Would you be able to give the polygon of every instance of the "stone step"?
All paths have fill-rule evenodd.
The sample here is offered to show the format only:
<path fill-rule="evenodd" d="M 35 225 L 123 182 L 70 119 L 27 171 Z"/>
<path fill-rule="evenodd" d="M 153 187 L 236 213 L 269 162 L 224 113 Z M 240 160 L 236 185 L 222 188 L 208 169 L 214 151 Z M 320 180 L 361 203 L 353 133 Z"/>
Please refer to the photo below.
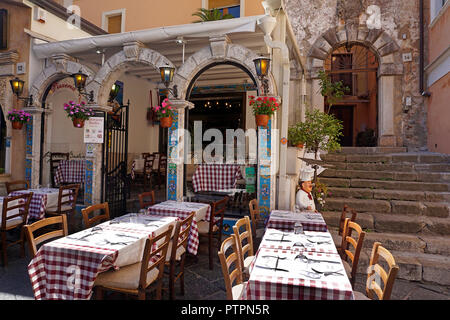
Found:
<path fill-rule="evenodd" d="M 370 163 L 354 162 L 356 163 L 342 161 L 342 162 L 327 162 L 326 163 L 331 166 L 331 169 L 338 170 L 345 170 L 368 171 L 373 171 L 380 172 L 384 171 L 401 173 L 402 172 L 408 173 L 413 172 L 422 176 L 428 172 L 433 173 L 446 173 L 450 172 L 450 164 L 425 164 L 403 163 Z"/>
<path fill-rule="evenodd" d="M 403 153 L 391 154 L 334 154 L 325 154 L 321 155 L 321 160 L 328 162 L 366 163 L 396 164 L 446 164 L 446 165 L 450 164 L 450 155 L 438 154 L 431 153 L 421 154 L 409 153 L 401 154 Z"/>
<path fill-rule="evenodd" d="M 324 207 L 324 211 L 341 211 L 345 204 L 354 209 L 358 212 L 382 212 L 387 213 L 391 212 L 391 205 L 389 201 L 381 200 L 352 199 L 340 198 L 332 198 L 328 198 Z"/>
<path fill-rule="evenodd" d="M 450 172 L 401 172 L 356 170 L 326 169 L 321 175 L 321 177 L 330 178 L 362 179 L 376 180 L 389 181 L 405 181 L 428 182 L 441 182 L 450 183 Z"/>
<path fill-rule="evenodd" d="M 450 192 L 434 192 L 412 191 L 385 190 L 362 188 L 347 188 L 330 187 L 328 190 L 331 197 L 346 198 L 368 199 L 389 200 L 421 201 L 434 202 L 450 202 Z"/>
<path fill-rule="evenodd" d="M 367 232 L 387 233 L 419 235 L 425 237 L 446 236 L 450 235 L 450 218 L 439 218 L 433 217 L 396 214 L 389 213 L 385 214 L 378 212 L 365 212 L 363 213 L 358 213 L 356 221 Z M 331 228 L 339 228 L 339 224 L 341 213 L 340 211 L 324 211 L 322 214 L 327 224 Z"/>
<path fill-rule="evenodd" d="M 404 147 L 342 147 L 341 150 L 335 152 L 333 153 L 340 154 L 380 154 L 387 153 L 385 154 L 398 153 L 406 153 L 408 148 Z"/>
<path fill-rule="evenodd" d="M 399 268 L 398 279 L 403 279 L 411 281 L 430 282 L 438 283 L 442 285 L 450 285 L 450 257 L 448 250 L 450 240 L 446 237 L 438 237 L 430 238 L 434 243 L 438 243 L 439 250 L 429 251 L 430 242 L 419 237 L 410 235 L 401 235 L 389 233 L 366 233 L 362 251 L 361 252 L 357 270 L 358 275 L 364 277 L 367 273 L 367 269 L 369 265 L 372 250 L 374 242 L 379 242 L 387 249 L 391 252 Z M 336 243 L 340 243 L 340 238 L 335 230 L 329 230 Z M 443 250 L 447 252 L 442 254 Z"/>
<path fill-rule="evenodd" d="M 378 189 L 389 190 L 412 191 L 420 191 L 424 192 L 428 191 L 435 192 L 450 192 L 450 185 L 446 183 L 428 182 L 420 182 L 398 181 L 389 181 L 366 179 L 356 179 L 334 178 L 321 178 L 320 180 L 328 186 L 330 187 L 357 188 L 363 188 Z"/>

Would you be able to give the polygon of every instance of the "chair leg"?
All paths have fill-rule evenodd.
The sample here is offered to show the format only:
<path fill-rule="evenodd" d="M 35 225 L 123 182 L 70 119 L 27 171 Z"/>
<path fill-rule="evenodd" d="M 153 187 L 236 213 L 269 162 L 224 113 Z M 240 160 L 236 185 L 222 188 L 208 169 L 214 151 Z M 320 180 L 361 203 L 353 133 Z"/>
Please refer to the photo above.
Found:
<path fill-rule="evenodd" d="M 25 256 L 25 231 L 23 227 L 21 229 L 20 241 L 21 243 L 21 258 L 24 258 Z"/>
<path fill-rule="evenodd" d="M 103 300 L 103 289 L 100 287 L 96 287 L 94 291 L 95 291 L 95 299 L 98 300 Z"/>
<path fill-rule="evenodd" d="M 184 297 L 185 293 L 184 276 L 184 267 L 186 255 L 183 255 L 180 266 L 180 278 L 179 276 L 180 286 L 181 293 Z"/>
<path fill-rule="evenodd" d="M 175 300 L 175 262 L 173 261 L 171 261 L 170 265 L 169 284 L 169 294 L 170 300 Z"/>
<path fill-rule="evenodd" d="M 146 300 L 146 295 L 145 290 L 140 290 L 138 294 L 138 300 Z"/>
<path fill-rule="evenodd" d="M 212 270 L 213 270 L 213 246 L 212 242 L 213 240 L 212 235 L 209 235 L 209 250 L 208 248 L 209 254 L 209 269 Z"/>
<path fill-rule="evenodd" d="M 6 237 L 6 233 L 7 232 L 3 231 L 1 233 L 1 238 L 2 248 L 1 248 L 3 259 L 3 266 L 6 267 L 7 267 L 7 248 Z"/>

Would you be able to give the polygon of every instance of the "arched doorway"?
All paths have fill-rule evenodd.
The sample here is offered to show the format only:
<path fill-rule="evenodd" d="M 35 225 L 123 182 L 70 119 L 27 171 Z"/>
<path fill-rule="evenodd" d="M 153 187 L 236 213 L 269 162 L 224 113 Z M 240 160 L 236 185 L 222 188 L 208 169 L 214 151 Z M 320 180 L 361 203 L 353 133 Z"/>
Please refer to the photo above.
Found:
<path fill-rule="evenodd" d="M 356 42 L 351 42 L 335 47 L 324 62 L 324 69 L 330 77 L 332 82 L 337 82 L 341 81 L 346 89 L 345 96 L 331 107 L 325 96 L 325 110 L 336 117 L 343 122 L 344 128 L 344 135 L 341 139 L 341 145 L 348 147 L 356 146 L 361 147 L 373 147 L 377 145 L 378 137 L 378 79 L 379 61 L 377 55 L 368 47 Z"/>

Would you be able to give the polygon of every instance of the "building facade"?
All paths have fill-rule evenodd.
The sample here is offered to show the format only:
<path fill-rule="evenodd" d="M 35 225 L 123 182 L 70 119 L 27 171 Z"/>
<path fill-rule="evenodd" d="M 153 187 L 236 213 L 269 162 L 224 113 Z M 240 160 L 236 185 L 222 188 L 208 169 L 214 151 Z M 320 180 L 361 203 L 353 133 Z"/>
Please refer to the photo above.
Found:
<path fill-rule="evenodd" d="M 430 22 L 428 26 L 429 36 L 429 41 L 428 62 L 425 68 L 426 74 L 426 84 L 429 97 L 427 102 L 428 118 L 428 131 L 429 135 L 428 142 L 428 147 L 430 151 L 450 154 L 450 144 L 446 138 L 450 135 L 450 109 L 447 104 L 450 98 L 450 36 L 447 31 L 450 30 L 450 1 L 440 0 L 430 0 Z"/>

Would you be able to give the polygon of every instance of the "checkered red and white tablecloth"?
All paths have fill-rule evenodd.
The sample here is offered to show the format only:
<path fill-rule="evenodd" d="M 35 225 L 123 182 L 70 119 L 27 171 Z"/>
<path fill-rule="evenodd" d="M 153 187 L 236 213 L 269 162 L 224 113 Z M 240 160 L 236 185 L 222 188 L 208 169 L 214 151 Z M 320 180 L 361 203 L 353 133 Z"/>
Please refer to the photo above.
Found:
<path fill-rule="evenodd" d="M 29 210 L 28 216 L 28 220 L 40 220 L 45 218 L 45 211 L 49 206 L 53 206 L 57 205 L 59 190 L 52 188 L 45 188 L 43 189 L 33 189 L 17 191 L 11 193 L 8 195 L 12 197 L 16 196 L 23 195 L 23 194 L 33 192 L 33 194 L 30 205 Z"/>
<path fill-rule="evenodd" d="M 300 222 L 302 225 L 304 231 L 312 231 L 327 232 L 328 230 L 326 223 L 320 213 L 316 213 L 306 212 L 298 213 L 286 211 L 280 211 L 276 210 L 272 211 L 266 226 L 267 228 L 283 230 L 284 231 L 294 231 L 295 223 Z"/>
<path fill-rule="evenodd" d="M 56 185 L 63 183 L 83 183 L 85 178 L 86 164 L 86 160 L 61 160 L 55 172 L 55 177 L 54 177 Z"/>
<path fill-rule="evenodd" d="M 28 266 L 28 271 L 36 300 L 86 300 L 91 298 L 93 286 L 98 274 L 112 268 L 117 269 L 141 261 L 145 242 L 148 237 L 153 237 L 167 229 L 169 225 L 174 223 L 175 219 L 169 219 L 160 225 L 150 229 L 144 225 L 132 224 L 109 224 L 109 222 L 100 225 L 103 230 L 101 234 L 106 233 L 110 234 L 119 232 L 136 238 L 131 243 L 117 246 L 96 244 L 95 240 L 89 241 L 74 239 L 78 234 L 56 240 L 42 246 Z M 90 233 L 92 228 L 79 233 Z"/>
<path fill-rule="evenodd" d="M 242 173 L 239 165 L 229 164 L 213 164 L 209 165 L 200 165 L 195 172 L 192 178 L 192 181 L 194 192 L 209 191 L 218 191 L 220 190 L 235 189 L 237 180 L 243 179 Z"/>
<path fill-rule="evenodd" d="M 182 220 L 186 219 L 192 212 L 196 212 L 194 219 L 192 223 L 189 237 L 187 249 L 189 253 L 196 255 L 198 251 L 199 239 L 198 222 L 202 220 L 209 221 L 211 213 L 211 209 L 210 205 L 201 203 L 181 202 L 171 201 L 167 201 L 147 208 L 146 212 L 148 215 L 163 216 L 167 216 L 176 217 Z"/>
<path fill-rule="evenodd" d="M 276 250 L 261 248 L 257 253 L 257 257 L 250 268 L 250 278 L 246 285 L 241 300 L 354 300 L 353 290 L 347 276 L 331 277 L 323 277 L 319 279 L 313 279 L 289 272 L 279 272 L 263 270 L 264 271 L 256 270 L 255 265 L 262 262 L 259 259 L 264 255 L 294 256 L 299 253 L 286 250 Z M 339 260 L 339 255 L 335 254 L 315 253 L 311 253 L 317 258 L 323 258 Z M 293 264 L 289 261 L 288 264 Z"/>

